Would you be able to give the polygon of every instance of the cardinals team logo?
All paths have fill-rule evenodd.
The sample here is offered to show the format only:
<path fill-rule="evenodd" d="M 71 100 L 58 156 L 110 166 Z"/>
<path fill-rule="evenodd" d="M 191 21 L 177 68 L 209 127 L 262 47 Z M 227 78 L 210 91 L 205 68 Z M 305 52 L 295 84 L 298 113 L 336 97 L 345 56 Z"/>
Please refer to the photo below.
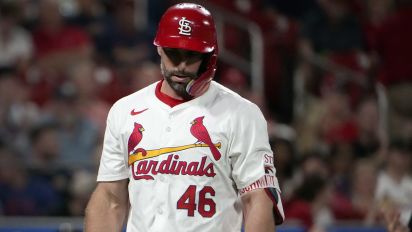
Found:
<path fill-rule="evenodd" d="M 146 151 L 142 148 L 137 148 L 137 146 L 140 142 L 142 140 L 143 134 L 144 129 L 142 125 L 138 123 L 134 123 L 134 128 L 128 140 L 128 154 L 130 155 L 135 153 L 138 152 L 142 153 L 143 157 L 146 153 Z"/>
<path fill-rule="evenodd" d="M 131 166 L 134 179 L 139 180 L 137 179 L 154 180 L 154 175 L 161 174 L 186 175 L 203 176 L 214 177 L 215 175 L 213 163 L 206 161 L 208 160 L 207 156 L 203 156 L 200 161 L 191 161 L 193 162 L 180 161 L 180 156 L 172 153 L 184 150 L 203 147 L 210 149 L 211 154 L 216 161 L 220 160 L 222 155 L 219 150 L 221 147 L 221 142 L 213 143 L 209 133 L 203 122 L 204 116 L 196 118 L 189 123 L 191 124 L 190 133 L 198 140 L 194 143 L 175 147 L 167 147 L 151 150 L 147 150 L 138 147 L 143 137 L 143 133 L 145 130 L 142 125 L 138 123 L 134 123 L 134 128 L 128 140 L 128 164 Z M 169 154 L 167 158 L 162 161 L 152 160 L 152 158 L 166 154 Z M 136 165 L 133 163 L 139 161 Z"/>
<path fill-rule="evenodd" d="M 218 150 L 214 145 L 210 137 L 209 133 L 203 123 L 204 116 L 200 116 L 202 117 L 195 118 L 191 123 L 192 125 L 190 129 L 191 134 L 197 139 L 198 139 L 197 143 L 201 143 L 205 144 L 209 147 L 212 154 L 215 160 L 219 160 L 221 158 L 221 154 Z"/>
<path fill-rule="evenodd" d="M 187 35 L 190 36 L 191 34 L 192 29 L 190 25 L 191 22 L 184 17 L 182 17 L 179 21 L 179 34 L 183 35 Z"/>

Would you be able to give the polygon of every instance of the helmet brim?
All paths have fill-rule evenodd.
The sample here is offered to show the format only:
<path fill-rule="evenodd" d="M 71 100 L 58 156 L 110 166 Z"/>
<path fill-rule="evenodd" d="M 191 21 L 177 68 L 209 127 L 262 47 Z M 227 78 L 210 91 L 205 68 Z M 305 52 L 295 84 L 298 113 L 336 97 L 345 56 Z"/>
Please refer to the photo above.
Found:
<path fill-rule="evenodd" d="M 188 50 L 194 51 L 202 53 L 209 53 L 215 50 L 216 45 L 211 45 L 207 43 L 204 41 L 194 39 L 190 37 L 184 38 L 176 36 L 167 36 L 169 37 L 164 37 L 160 39 L 156 38 L 153 43 L 156 46 L 170 48 L 174 48 Z"/>

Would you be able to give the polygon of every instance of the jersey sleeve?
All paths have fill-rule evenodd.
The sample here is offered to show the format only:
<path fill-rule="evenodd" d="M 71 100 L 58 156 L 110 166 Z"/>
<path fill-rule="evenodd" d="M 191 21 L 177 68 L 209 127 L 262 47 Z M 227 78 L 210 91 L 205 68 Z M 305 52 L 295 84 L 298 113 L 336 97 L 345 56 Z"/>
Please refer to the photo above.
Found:
<path fill-rule="evenodd" d="M 229 155 L 232 167 L 232 176 L 239 190 L 251 185 L 265 175 L 265 165 L 273 167 L 273 153 L 270 147 L 268 137 L 267 125 L 262 113 L 256 105 L 249 103 L 246 107 L 242 107 L 231 120 L 234 124 L 232 126 L 231 136 L 232 138 L 230 144 Z"/>
<path fill-rule="evenodd" d="M 116 105 L 114 105 L 109 112 L 106 127 L 102 152 L 98 174 L 97 181 L 114 181 L 128 178 L 128 167 L 125 158 L 127 152 L 122 149 L 120 135 L 119 126 L 116 124 L 120 121 L 116 117 L 116 115 L 120 115 L 116 111 Z"/>
<path fill-rule="evenodd" d="M 274 204 L 274 212 L 276 224 L 281 224 L 284 220 L 284 215 L 281 197 L 281 193 L 276 175 L 276 170 L 274 166 L 274 155 L 271 149 L 268 136 L 267 123 L 259 108 L 252 103 L 250 107 L 246 107 L 237 113 L 237 117 L 234 121 L 232 138 L 230 150 L 230 157 L 232 168 L 232 176 L 235 182 L 240 196 L 256 189 L 264 189 Z"/>

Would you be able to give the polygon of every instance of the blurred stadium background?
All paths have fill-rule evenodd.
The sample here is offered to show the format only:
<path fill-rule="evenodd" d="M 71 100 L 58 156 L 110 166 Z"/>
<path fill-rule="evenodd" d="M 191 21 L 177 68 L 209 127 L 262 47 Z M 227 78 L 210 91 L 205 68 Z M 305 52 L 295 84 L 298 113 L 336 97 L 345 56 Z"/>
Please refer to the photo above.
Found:
<path fill-rule="evenodd" d="M 401 213 L 401 221 L 407 224 L 412 210 L 412 63 L 412 4 L 409 0 L 210 0 L 197 1 L 211 10 L 218 27 L 220 57 L 216 80 L 254 102 L 261 107 L 269 124 L 270 141 L 275 153 L 275 165 L 282 190 L 287 221 L 277 231 L 385 231 L 382 211 L 396 210 Z M 85 206 L 94 188 L 107 112 L 116 100 L 161 78 L 156 51 L 152 42 L 159 18 L 166 8 L 177 1 L 149 0 L 0 0 L 0 231 L 81 231 Z"/>

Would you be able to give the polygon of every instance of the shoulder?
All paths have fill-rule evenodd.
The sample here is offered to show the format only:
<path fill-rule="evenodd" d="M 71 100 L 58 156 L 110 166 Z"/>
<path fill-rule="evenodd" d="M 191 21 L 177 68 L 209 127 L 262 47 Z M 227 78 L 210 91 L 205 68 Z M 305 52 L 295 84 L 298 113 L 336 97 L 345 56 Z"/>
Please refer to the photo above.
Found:
<path fill-rule="evenodd" d="M 222 109 L 226 111 L 231 115 L 232 115 L 232 119 L 236 118 L 240 119 L 251 120 L 254 118 L 260 118 L 264 119 L 261 111 L 259 107 L 254 103 L 231 90 L 224 86 L 216 82 L 212 82 L 211 86 L 216 93 L 216 104 Z"/>
<path fill-rule="evenodd" d="M 255 125 L 259 124 L 266 123 L 266 121 L 260 108 L 254 103 L 243 97 L 231 90 L 216 82 L 212 82 L 211 86 L 214 93 L 214 99 L 207 108 L 215 115 L 219 115 L 232 125 L 234 130 L 238 129 L 239 125 Z"/>
<path fill-rule="evenodd" d="M 213 81 L 210 86 L 216 91 L 216 99 L 221 103 L 231 103 L 231 109 L 235 109 L 242 110 L 240 109 L 258 108 L 256 104 L 255 104 L 249 100 L 241 96 L 237 93 L 222 85 L 218 83 Z"/>

